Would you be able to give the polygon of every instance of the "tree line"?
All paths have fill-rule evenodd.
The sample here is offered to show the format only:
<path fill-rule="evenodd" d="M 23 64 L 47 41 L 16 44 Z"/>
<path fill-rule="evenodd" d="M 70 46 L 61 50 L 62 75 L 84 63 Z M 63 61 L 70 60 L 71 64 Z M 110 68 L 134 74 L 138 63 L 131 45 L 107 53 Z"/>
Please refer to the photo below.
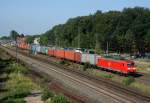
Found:
<path fill-rule="evenodd" d="M 41 35 L 41 44 L 46 45 L 54 45 L 60 47 L 75 47 L 82 48 L 93 49 L 97 51 L 106 51 L 108 45 L 110 51 L 112 51 L 124 53 L 145 52 L 149 52 L 150 50 L 150 9 L 141 7 L 137 7 L 133 8 L 125 8 L 121 11 L 113 11 L 105 12 L 97 11 L 95 14 L 87 16 L 80 16 L 75 18 L 71 18 L 64 24 L 57 25 L 55 26 L 51 29 Z"/>
<path fill-rule="evenodd" d="M 103 12 L 98 10 L 96 13 L 88 15 L 89 16 L 79 16 L 75 18 L 71 18 L 64 24 L 60 24 L 55 26 L 51 29 L 40 35 L 40 43 L 43 45 L 51 45 L 61 47 L 67 47 L 93 49 L 97 51 L 98 52 L 103 52 L 107 50 L 107 46 L 109 49 L 109 51 L 121 53 L 125 53 L 146 52 L 150 52 L 150 9 L 148 8 L 139 7 L 135 7 L 133 8 L 125 8 L 121 11 L 115 11 Z M 33 42 L 33 36 L 28 36 L 28 42 L 31 43 Z"/>

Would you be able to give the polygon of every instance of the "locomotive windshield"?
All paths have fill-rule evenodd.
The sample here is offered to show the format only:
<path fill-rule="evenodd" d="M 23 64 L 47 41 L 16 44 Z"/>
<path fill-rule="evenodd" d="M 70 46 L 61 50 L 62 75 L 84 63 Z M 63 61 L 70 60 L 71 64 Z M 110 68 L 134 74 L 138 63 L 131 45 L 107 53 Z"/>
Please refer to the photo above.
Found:
<path fill-rule="evenodd" d="M 129 63 L 131 64 L 127 64 L 128 67 L 134 67 L 134 63 Z"/>

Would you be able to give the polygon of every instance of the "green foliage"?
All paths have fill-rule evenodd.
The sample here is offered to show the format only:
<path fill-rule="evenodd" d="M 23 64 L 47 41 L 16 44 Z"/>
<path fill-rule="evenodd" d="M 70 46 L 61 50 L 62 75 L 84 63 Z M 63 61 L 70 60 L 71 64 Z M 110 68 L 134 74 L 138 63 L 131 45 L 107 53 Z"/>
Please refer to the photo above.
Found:
<path fill-rule="evenodd" d="M 9 99 L 3 101 L 3 103 L 26 103 L 24 99 L 21 98 L 21 99 L 7 98 Z"/>
<path fill-rule="evenodd" d="M 103 77 L 107 78 L 111 78 L 115 75 L 111 74 L 102 74 Z"/>
<path fill-rule="evenodd" d="M 9 79 L 6 83 L 6 86 L 5 87 L 8 91 L 8 97 L 15 98 L 21 98 L 26 96 L 33 90 L 37 89 L 38 87 L 38 86 L 34 84 L 30 78 L 26 77 L 22 74 L 18 73 L 13 73 L 9 74 Z"/>
<path fill-rule="evenodd" d="M 12 30 L 10 33 L 10 38 L 14 40 L 16 40 L 19 35 L 15 30 Z"/>
<path fill-rule="evenodd" d="M 44 101 L 48 99 L 48 98 L 52 98 L 54 95 L 55 94 L 47 89 L 44 89 L 41 99 Z"/>
<path fill-rule="evenodd" d="M 147 33 L 144 37 L 145 41 L 148 46 L 150 46 L 150 28 Z"/>
<path fill-rule="evenodd" d="M 62 95 L 55 95 L 52 99 L 52 103 L 68 103 L 66 98 Z"/>
<path fill-rule="evenodd" d="M 26 88 L 23 88 L 23 86 L 15 86 L 17 87 L 13 89 L 8 92 L 8 97 L 11 98 L 21 98 L 25 97 L 30 94 L 30 90 Z"/>
<path fill-rule="evenodd" d="M 32 36 L 27 36 L 26 42 L 30 44 L 33 43 L 34 39 L 34 37 Z"/>
<path fill-rule="evenodd" d="M 129 76 L 130 77 L 125 77 L 127 78 L 123 79 L 122 83 L 126 86 L 127 86 L 134 82 L 135 80 L 133 77 Z"/>
<path fill-rule="evenodd" d="M 8 36 L 2 36 L 1 38 L 0 36 L 0 40 L 10 40 L 10 37 Z"/>
<path fill-rule="evenodd" d="M 40 44 L 43 45 L 48 45 L 48 41 L 49 43 L 48 38 L 47 36 L 41 36 L 40 39 Z"/>
<path fill-rule="evenodd" d="M 150 46 L 149 45 L 149 40 L 150 14 L 150 10 L 146 8 L 138 7 L 134 7 L 136 8 L 126 8 L 122 10 L 124 11 L 113 11 L 105 12 L 103 13 L 99 11 L 92 15 L 86 16 L 82 16 L 70 19 L 64 24 L 60 25 L 57 25 L 50 30 L 45 33 L 41 36 L 41 44 L 48 45 L 55 45 L 61 47 L 76 47 L 92 49 L 96 49 L 96 51 L 106 51 L 106 45 L 108 40 L 109 44 L 109 50 L 119 52 L 127 52 L 132 53 L 138 51 L 150 51 L 149 48 L 145 48 Z"/>
<path fill-rule="evenodd" d="M 7 80 L 5 85 L 5 89 L 8 90 L 7 93 L 6 98 L 22 98 L 28 95 L 29 95 L 32 90 L 35 90 L 39 88 L 38 86 L 34 84 L 30 78 L 24 76 L 24 73 L 26 73 L 26 68 L 25 68 L 21 65 L 19 64 L 13 63 L 9 65 L 8 70 L 9 75 L 8 76 L 9 79 Z"/>
<path fill-rule="evenodd" d="M 92 66 L 90 64 L 88 61 L 87 63 L 85 63 L 83 67 L 83 71 L 85 71 Z"/>
<path fill-rule="evenodd" d="M 63 65 L 67 63 L 63 60 L 62 60 L 58 63 Z"/>
<path fill-rule="evenodd" d="M 13 73 L 11 72 L 16 73 L 20 73 L 24 74 L 27 73 L 27 69 L 21 65 L 16 63 L 13 63 L 9 65 L 7 70 L 9 74 L 10 72 Z"/>

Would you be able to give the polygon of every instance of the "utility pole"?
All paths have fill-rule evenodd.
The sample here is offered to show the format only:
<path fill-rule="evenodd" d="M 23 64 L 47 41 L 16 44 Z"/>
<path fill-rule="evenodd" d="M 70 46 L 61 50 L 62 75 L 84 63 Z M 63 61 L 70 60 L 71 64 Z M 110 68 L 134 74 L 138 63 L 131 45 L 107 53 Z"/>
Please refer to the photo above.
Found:
<path fill-rule="evenodd" d="M 108 55 L 109 50 L 108 47 L 108 40 L 107 43 L 107 47 L 106 54 Z"/>
<path fill-rule="evenodd" d="M 80 29 L 78 25 L 78 48 L 80 48 Z"/>
<path fill-rule="evenodd" d="M 16 38 L 16 61 L 18 65 L 18 45 L 17 36 Z"/>
<path fill-rule="evenodd" d="M 98 50 L 98 34 L 96 32 L 95 36 L 96 34 L 95 38 L 96 36 L 95 41 L 96 39 L 95 44 L 95 55 L 97 50 Z"/>

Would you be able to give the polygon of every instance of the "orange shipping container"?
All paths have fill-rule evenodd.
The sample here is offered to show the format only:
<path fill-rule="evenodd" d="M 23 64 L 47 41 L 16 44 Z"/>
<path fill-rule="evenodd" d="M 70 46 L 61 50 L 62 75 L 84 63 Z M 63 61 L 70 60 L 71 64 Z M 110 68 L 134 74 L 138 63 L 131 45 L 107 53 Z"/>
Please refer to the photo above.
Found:
<path fill-rule="evenodd" d="M 55 50 L 55 55 L 56 57 L 64 59 L 65 55 L 65 51 L 63 50 Z"/>
<path fill-rule="evenodd" d="M 53 56 L 54 56 L 54 50 L 52 49 L 48 49 L 48 55 Z"/>
<path fill-rule="evenodd" d="M 65 59 L 75 61 L 75 52 L 70 50 L 66 50 L 65 53 Z"/>
<path fill-rule="evenodd" d="M 81 62 L 81 53 L 77 52 L 75 52 L 75 61 L 77 62 Z"/>

